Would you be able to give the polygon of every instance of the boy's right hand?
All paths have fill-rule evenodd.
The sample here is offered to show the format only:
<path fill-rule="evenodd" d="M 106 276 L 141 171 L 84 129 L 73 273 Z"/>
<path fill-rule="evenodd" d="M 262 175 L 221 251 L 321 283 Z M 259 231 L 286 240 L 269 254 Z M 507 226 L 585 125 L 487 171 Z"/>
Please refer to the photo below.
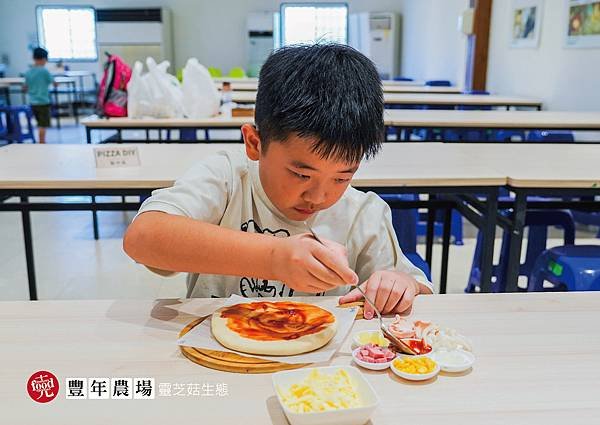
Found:
<path fill-rule="evenodd" d="M 315 240 L 310 234 L 302 234 L 279 239 L 273 254 L 273 271 L 278 280 L 283 282 L 288 286 L 297 291 L 315 293 L 323 292 L 339 286 L 354 285 L 358 282 L 358 275 L 349 267 L 345 247 L 333 241 L 323 240 L 324 245 Z"/>

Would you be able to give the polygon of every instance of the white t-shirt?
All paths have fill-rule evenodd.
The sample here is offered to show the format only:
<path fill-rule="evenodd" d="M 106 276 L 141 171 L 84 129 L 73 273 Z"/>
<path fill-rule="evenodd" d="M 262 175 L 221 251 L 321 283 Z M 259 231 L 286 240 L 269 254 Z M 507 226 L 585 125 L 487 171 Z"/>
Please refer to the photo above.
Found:
<path fill-rule="evenodd" d="M 220 153 L 205 159 L 194 166 L 171 187 L 157 190 L 142 205 L 139 212 L 158 211 L 188 217 L 235 230 L 268 234 L 278 238 L 309 232 L 303 222 L 289 220 L 279 212 L 266 195 L 261 184 L 258 169 L 258 163 L 248 159 L 242 149 Z M 384 201 L 372 192 L 364 193 L 349 186 L 338 202 L 328 209 L 320 211 L 307 220 L 319 236 L 340 243 L 347 248 L 349 265 L 357 274 L 361 282 L 366 281 L 375 271 L 390 270 L 403 271 L 411 275 L 419 282 L 432 288 L 423 272 L 412 264 L 401 251 L 391 221 L 390 209 Z M 202 275 L 190 273 L 187 279 L 187 297 L 227 297 L 234 294 L 250 297 L 273 297 L 299 295 L 312 295 L 295 291 L 280 282 L 267 280 L 251 276 Z M 344 295 L 352 288 L 346 286 L 327 291 L 324 295 Z"/>

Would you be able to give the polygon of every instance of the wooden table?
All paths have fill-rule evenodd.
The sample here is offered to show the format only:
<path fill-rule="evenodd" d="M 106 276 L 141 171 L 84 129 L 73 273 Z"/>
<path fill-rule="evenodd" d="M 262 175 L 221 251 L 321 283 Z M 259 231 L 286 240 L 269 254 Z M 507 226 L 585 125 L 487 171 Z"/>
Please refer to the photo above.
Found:
<path fill-rule="evenodd" d="M 71 110 L 77 124 L 78 122 L 78 118 L 77 107 L 75 103 L 75 99 L 71 99 L 71 95 L 76 95 L 76 79 L 73 77 L 61 76 L 57 76 L 52 79 L 58 85 L 68 85 L 67 91 L 63 92 L 69 96 L 69 102 L 71 106 Z M 19 93 L 21 93 L 22 99 L 22 103 L 26 104 L 25 92 L 23 92 L 22 88 L 25 84 L 25 77 L 2 77 L 0 80 L 0 85 L 7 86 L 6 92 L 7 104 L 10 105 L 10 86 L 19 86 Z M 59 104 L 58 96 L 60 93 L 57 89 L 52 88 L 49 93 L 54 96 L 54 102 L 58 112 L 56 116 L 57 123 L 57 127 L 60 128 L 60 114 L 58 110 Z"/>
<path fill-rule="evenodd" d="M 384 80 L 382 87 L 384 92 L 395 93 L 448 93 L 457 94 L 462 92 L 461 88 L 454 86 L 447 87 L 445 86 L 426 86 L 421 83 L 407 84 L 398 84 L 386 83 Z M 235 91 L 258 91 L 258 81 L 244 81 L 236 80 L 230 82 L 231 89 Z M 216 88 L 221 89 L 223 82 L 215 82 Z"/>
<path fill-rule="evenodd" d="M 427 93 L 394 93 L 384 92 L 384 101 L 386 105 L 436 106 L 441 106 L 454 107 L 461 106 L 484 107 L 502 107 L 509 109 L 512 107 L 525 107 L 541 109 L 543 103 L 539 100 L 513 96 L 487 95 L 453 94 Z M 232 101 L 243 104 L 250 104 L 255 103 L 256 97 L 256 92 L 248 91 L 232 91 Z"/>
<path fill-rule="evenodd" d="M 85 118 L 81 121 L 86 129 L 86 141 L 88 144 L 92 142 L 91 132 L 95 130 L 117 130 L 117 138 L 122 141 L 121 130 L 151 130 L 149 129 L 159 130 L 159 141 L 163 141 L 160 130 L 177 130 L 182 128 L 201 129 L 205 131 L 206 136 L 205 141 L 209 141 L 210 139 L 208 131 L 212 129 L 239 129 L 244 124 L 254 124 L 254 117 L 234 117 L 228 118 L 220 116 L 201 119 L 190 119 L 186 118 L 174 119 L 167 119 L 145 118 L 138 119 L 128 118 L 112 118 L 106 119 L 93 116 Z M 147 132 L 145 141 L 151 141 Z"/>
<path fill-rule="evenodd" d="M 288 425 L 276 398 L 269 374 L 249 375 L 221 372 L 196 365 L 182 356 L 176 343 L 178 332 L 196 316 L 174 310 L 184 305 L 178 300 L 139 301 L 131 300 L 0 302 L 0 337 L 4 366 L 0 372 L 0 398 L 3 402 L 2 416 L 6 423 L 13 425 L 83 423 L 94 425 L 117 421 L 161 425 L 168 423 L 237 423 L 243 417 L 243 423 Z M 380 404 L 370 420 L 375 425 L 406 423 L 423 425 L 456 424 L 594 424 L 600 416 L 598 396 L 600 345 L 600 293 L 549 293 L 545 294 L 488 294 L 419 296 L 414 302 L 413 317 L 430 320 L 459 330 L 472 340 L 476 357 L 475 367 L 457 376 L 442 374 L 432 381 L 413 383 L 396 378 L 391 371 L 375 372 L 361 370 L 380 398 Z M 65 400 L 65 379 L 74 377 L 149 377 L 155 379 L 155 387 L 161 383 L 180 384 L 227 384 L 227 396 L 157 396 L 154 400 Z M 28 378 L 38 370 L 47 370 L 57 376 L 61 387 L 58 396 L 48 404 L 38 404 L 30 399 L 25 389 Z M 350 342 L 349 337 L 328 365 L 351 365 Z M 351 332 L 375 328 L 375 321 L 358 320 Z M 201 307 L 211 300 L 195 299 L 193 303 Z"/>
<path fill-rule="evenodd" d="M 558 130 L 600 131 L 600 112 L 550 111 L 511 111 L 495 110 L 489 111 L 467 110 L 408 110 L 386 109 L 384 116 L 385 125 L 389 127 L 395 127 L 401 130 L 409 128 L 440 129 L 483 129 Z M 92 130 L 113 129 L 118 131 L 129 129 L 167 129 L 194 128 L 207 130 L 214 129 L 239 129 L 244 123 L 254 124 L 253 117 L 234 117 L 230 118 L 218 117 L 202 119 L 142 119 L 120 118 L 101 119 L 96 117 L 90 117 L 81 121 L 86 128 L 86 141 L 91 144 L 91 134 Z"/>
<path fill-rule="evenodd" d="M 584 144 L 546 144 L 541 147 L 536 144 L 503 144 L 460 144 L 463 154 L 470 155 L 471 160 L 483 166 L 495 167 L 507 176 L 507 187 L 516 194 L 513 202 L 506 206 L 514 212 L 498 221 L 510 235 L 509 257 L 507 262 L 506 291 L 517 291 L 518 275 L 527 209 L 572 209 L 584 211 L 600 211 L 600 168 L 599 164 L 600 146 Z M 547 198 L 540 201 L 527 199 L 534 196 Z M 590 200 L 580 200 L 579 197 L 586 197 Z"/>
<path fill-rule="evenodd" d="M 408 110 L 386 109 L 384 116 L 386 126 L 420 128 L 443 128 L 462 129 L 466 128 L 487 129 L 523 129 L 600 130 L 600 112 L 552 111 L 512 111 L 494 110 L 489 111 L 473 110 Z"/>
<path fill-rule="evenodd" d="M 94 164 L 93 145 L 12 145 L 0 149 L 0 197 L 20 197 L 21 203 L 0 203 L 0 211 L 20 211 L 22 215 L 30 298 L 37 299 L 32 236 L 29 211 L 93 210 L 94 237 L 98 239 L 98 230 L 96 212 L 100 210 L 138 210 L 140 202 L 94 203 L 94 197 L 100 195 L 148 195 L 153 189 L 171 186 L 193 163 L 219 150 L 242 149 L 240 145 L 214 144 L 147 144 L 135 145 L 139 150 L 141 163 L 140 167 L 96 169 Z M 372 190 L 378 193 L 416 193 L 430 195 L 425 201 L 396 201 L 394 208 L 429 208 L 426 261 L 432 265 L 433 227 L 436 210 L 445 211 L 440 280 L 442 292 L 446 289 L 450 234 L 450 214 L 455 202 L 433 198 L 443 194 L 480 194 L 488 200 L 485 211 L 478 215 L 472 214 L 467 218 L 483 231 L 484 239 L 482 266 L 483 282 L 490 282 L 496 219 L 495 218 L 498 188 L 506 184 L 506 176 L 492 167 L 484 166 L 470 160 L 469 154 L 458 149 L 458 145 L 435 143 L 384 144 L 383 152 L 374 160 L 362 163 L 351 184 L 361 190 Z M 29 202 L 29 197 L 44 196 L 70 196 L 92 196 L 92 203 Z"/>

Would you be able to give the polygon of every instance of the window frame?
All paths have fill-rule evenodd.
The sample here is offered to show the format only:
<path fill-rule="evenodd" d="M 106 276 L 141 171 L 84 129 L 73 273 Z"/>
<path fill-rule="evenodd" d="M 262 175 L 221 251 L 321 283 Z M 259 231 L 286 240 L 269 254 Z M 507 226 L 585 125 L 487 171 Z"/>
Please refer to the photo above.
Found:
<path fill-rule="evenodd" d="M 312 7 L 323 8 L 335 6 L 340 7 L 342 6 L 346 8 L 346 20 L 345 43 L 342 44 L 348 45 L 349 39 L 349 24 L 350 8 L 347 2 L 283 2 L 280 4 L 279 17 L 279 40 L 281 47 L 286 47 L 284 34 L 285 30 L 284 19 L 284 9 L 287 7 Z"/>
<path fill-rule="evenodd" d="M 92 5 L 69 5 L 55 4 L 47 5 L 43 4 L 41 5 L 37 5 L 35 10 L 36 26 L 36 32 L 38 45 L 48 50 L 49 54 L 48 62 L 56 63 L 57 62 L 92 63 L 99 61 L 98 46 L 98 38 L 96 8 Z M 42 11 L 45 9 L 66 9 L 70 10 L 79 9 L 90 9 L 93 11 L 94 29 L 94 51 L 95 55 L 94 58 L 76 58 L 70 57 L 50 58 L 50 52 L 46 44 L 42 42 L 43 34 L 39 33 L 43 26 L 43 19 L 40 23 Z"/>

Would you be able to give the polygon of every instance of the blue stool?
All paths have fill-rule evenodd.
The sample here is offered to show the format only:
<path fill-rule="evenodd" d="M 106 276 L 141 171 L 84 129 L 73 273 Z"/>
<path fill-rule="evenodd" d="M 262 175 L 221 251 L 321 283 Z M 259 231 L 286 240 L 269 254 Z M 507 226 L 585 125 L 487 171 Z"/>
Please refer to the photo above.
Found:
<path fill-rule="evenodd" d="M 451 86 L 451 82 L 448 80 L 428 80 L 430 81 L 426 81 L 425 84 L 427 86 L 445 87 L 449 87 Z"/>
<path fill-rule="evenodd" d="M 538 130 L 534 130 L 529 133 L 527 137 L 527 141 L 544 142 L 574 142 L 574 137 L 572 132 L 566 131 L 556 131 Z"/>
<path fill-rule="evenodd" d="M 31 140 L 35 144 L 35 138 L 32 123 L 33 114 L 30 105 L 22 105 L 20 106 L 9 106 L 2 108 L 7 114 L 7 132 L 6 139 L 12 142 L 21 143 L 25 140 Z M 21 115 L 25 115 L 27 122 L 27 131 L 24 132 L 20 122 Z"/>
<path fill-rule="evenodd" d="M 525 227 L 529 227 L 527 247 L 526 251 L 525 262 L 519 266 L 519 276 L 530 276 L 537 258 L 546 248 L 548 227 L 553 226 L 561 227 L 564 231 L 563 238 L 565 244 L 573 244 L 575 239 L 575 226 L 570 212 L 562 210 L 528 210 L 526 214 Z M 506 288 L 505 278 L 510 244 L 508 231 L 503 234 L 499 264 L 492 267 L 492 292 L 504 292 Z M 470 293 L 476 292 L 476 288 L 480 288 L 481 276 L 480 268 L 482 245 L 482 233 L 478 232 L 475 251 L 468 283 L 465 292 Z"/>
<path fill-rule="evenodd" d="M 417 252 L 417 242 L 416 229 L 418 213 L 416 209 L 396 209 L 392 208 L 392 223 L 401 249 L 405 256 L 410 260 L 412 264 L 421 269 L 431 282 L 431 272 L 429 266 L 421 256 Z M 381 194 L 379 195 L 385 202 L 394 201 L 413 201 L 418 200 L 418 196 L 414 194 Z"/>
<path fill-rule="evenodd" d="M 543 286 L 544 280 L 548 281 L 555 286 L 550 290 L 583 291 L 600 291 L 600 245 L 567 245 L 549 249 L 543 252 L 536 261 L 528 282 L 528 291 L 542 291 L 546 290 Z"/>

